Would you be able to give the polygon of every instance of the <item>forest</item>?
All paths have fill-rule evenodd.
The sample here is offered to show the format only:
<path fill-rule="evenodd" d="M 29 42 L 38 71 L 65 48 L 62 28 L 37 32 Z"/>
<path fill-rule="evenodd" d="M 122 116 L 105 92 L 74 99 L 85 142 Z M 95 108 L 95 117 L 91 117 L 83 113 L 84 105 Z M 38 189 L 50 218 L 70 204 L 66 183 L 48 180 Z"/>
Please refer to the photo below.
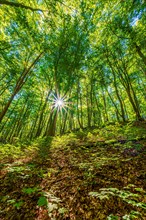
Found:
<path fill-rule="evenodd" d="M 134 219 L 146 220 L 146 200 L 146 5 L 145 0 L 64 0 L 0 0 L 0 190 L 0 220 L 97 220 L 130 220 Z"/>

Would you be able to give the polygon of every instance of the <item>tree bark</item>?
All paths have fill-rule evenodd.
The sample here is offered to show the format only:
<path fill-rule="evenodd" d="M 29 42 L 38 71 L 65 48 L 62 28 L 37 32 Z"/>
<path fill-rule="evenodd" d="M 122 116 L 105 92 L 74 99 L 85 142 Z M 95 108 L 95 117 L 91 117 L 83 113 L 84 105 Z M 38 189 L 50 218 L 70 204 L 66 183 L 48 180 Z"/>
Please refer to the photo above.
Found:
<path fill-rule="evenodd" d="M 29 6 L 24 5 L 20 3 L 5 1 L 7 0 L 0 0 L 0 5 L 5 5 L 14 7 L 28 9 L 32 11 L 44 11 L 41 9 L 37 8 L 33 8 Z"/>

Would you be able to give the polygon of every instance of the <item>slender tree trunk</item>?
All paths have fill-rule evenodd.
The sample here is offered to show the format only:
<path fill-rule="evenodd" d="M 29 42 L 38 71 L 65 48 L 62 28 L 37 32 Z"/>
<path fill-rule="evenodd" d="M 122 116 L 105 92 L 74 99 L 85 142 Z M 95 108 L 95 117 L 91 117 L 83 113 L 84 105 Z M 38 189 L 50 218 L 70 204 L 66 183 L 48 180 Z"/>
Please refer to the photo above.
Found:
<path fill-rule="evenodd" d="M 80 116 L 79 103 L 80 89 L 80 85 L 78 81 L 77 94 L 77 115 L 78 123 L 81 129 L 83 129 L 82 121 L 80 120 Z"/>
<path fill-rule="evenodd" d="M 1 122 L 6 113 L 8 109 L 16 94 L 14 93 L 13 93 L 10 98 L 6 105 L 5 106 L 3 110 L 0 114 L 0 122 Z"/>
<path fill-rule="evenodd" d="M 107 106 L 105 96 L 103 86 L 102 88 L 102 95 L 104 107 L 104 123 L 108 122 L 110 120 L 108 119 Z"/>
<path fill-rule="evenodd" d="M 34 136 L 34 134 L 37 122 L 38 118 L 36 117 L 33 123 L 29 132 L 27 136 L 31 141 Z"/>
<path fill-rule="evenodd" d="M 134 44 L 137 52 L 141 58 L 144 64 L 146 65 L 146 58 L 142 52 L 140 47 L 135 43 Z M 145 73 L 146 75 L 146 72 Z"/>
<path fill-rule="evenodd" d="M 50 91 L 49 91 L 45 100 L 45 102 L 42 108 L 41 112 L 39 116 L 38 129 L 37 127 L 36 137 L 39 137 L 42 131 L 43 120 L 44 114 L 47 104 L 50 93 Z"/>
<path fill-rule="evenodd" d="M 82 96 L 80 91 L 80 97 L 79 95 L 80 103 L 81 109 L 80 107 L 81 111 L 80 110 L 81 113 L 81 124 L 83 129 L 84 126 L 83 115 L 82 102 Z"/>
<path fill-rule="evenodd" d="M 10 98 L 6 104 L 4 108 L 0 114 L 0 122 L 1 122 L 7 111 L 13 100 L 16 95 L 20 90 L 25 83 L 28 75 L 30 71 L 32 68 L 40 58 L 41 57 L 43 53 L 40 53 L 30 66 L 26 69 L 25 67 L 24 70 L 22 74 L 17 81 L 16 85 L 15 86 L 14 90 Z"/>
<path fill-rule="evenodd" d="M 120 121 L 120 117 L 121 115 L 118 108 L 113 99 L 110 93 L 106 87 L 107 92 L 112 103 L 115 108 L 116 112 L 117 120 Z"/>
<path fill-rule="evenodd" d="M 57 109 L 54 113 L 54 110 L 52 113 L 51 111 L 49 122 L 49 127 L 47 132 L 47 136 L 55 136 L 56 126 L 57 119 L 58 113 Z"/>
<path fill-rule="evenodd" d="M 140 111 L 138 106 L 137 101 L 135 97 L 135 93 L 134 96 L 131 94 L 131 87 L 132 87 L 129 76 L 127 72 L 126 66 L 123 60 L 122 62 L 122 66 L 119 66 L 117 61 L 116 63 L 115 61 L 115 65 L 117 69 L 117 72 L 120 74 L 118 74 L 121 80 L 121 82 L 125 89 L 128 96 L 130 102 L 136 115 L 136 119 L 138 120 L 142 120 L 142 118 L 140 114 Z M 108 56 L 107 58 L 109 62 L 111 68 L 112 66 L 112 70 L 113 70 L 113 68 L 111 62 L 110 63 Z M 113 58 L 114 60 L 114 57 L 112 53 Z M 114 75 L 114 71 L 111 72 L 113 72 Z"/>
<path fill-rule="evenodd" d="M 98 121 L 98 125 L 99 125 L 103 123 L 102 121 L 102 117 L 99 105 L 99 101 L 97 99 L 95 90 L 93 90 L 94 95 L 95 99 L 96 106 L 97 108 L 97 114 L 96 112 L 97 116 L 96 117 Z"/>
<path fill-rule="evenodd" d="M 116 95 L 119 101 L 121 110 L 121 116 L 124 123 L 126 121 L 125 117 L 125 113 L 123 103 L 120 95 L 118 89 L 116 81 L 116 76 L 113 70 L 112 74 L 113 72 L 114 80 L 114 84 Z"/>
<path fill-rule="evenodd" d="M 62 134 L 64 134 L 66 126 L 67 119 L 67 115 L 68 115 L 66 112 L 65 117 L 63 121 L 63 125 L 60 132 Z"/>
<path fill-rule="evenodd" d="M 107 60 L 109 65 L 111 69 L 112 75 L 113 73 L 114 81 L 114 85 L 116 94 L 119 101 L 121 110 L 121 115 L 124 123 L 126 121 L 125 117 L 125 113 L 122 100 L 118 90 L 116 76 L 115 71 L 111 62 L 109 58 L 108 54 L 106 54 L 107 53 L 109 52 L 107 50 L 105 54 L 107 55 L 106 56 Z"/>

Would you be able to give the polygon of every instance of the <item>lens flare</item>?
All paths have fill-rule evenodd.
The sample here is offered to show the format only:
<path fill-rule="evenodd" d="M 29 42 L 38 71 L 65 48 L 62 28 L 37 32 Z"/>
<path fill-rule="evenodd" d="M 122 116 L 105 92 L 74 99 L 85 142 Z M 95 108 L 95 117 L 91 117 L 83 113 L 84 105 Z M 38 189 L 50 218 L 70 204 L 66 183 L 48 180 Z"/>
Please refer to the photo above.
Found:
<path fill-rule="evenodd" d="M 68 100 L 66 96 L 61 97 L 60 95 L 56 95 L 52 94 L 53 97 L 49 100 L 52 102 L 52 110 L 53 112 L 56 108 L 58 110 L 56 111 L 61 111 L 62 113 L 63 110 L 67 112 L 67 110 L 69 107 L 70 109 L 69 104 L 71 104 L 71 102 L 68 102 Z"/>
<path fill-rule="evenodd" d="M 57 99 L 55 102 L 55 108 L 62 107 L 64 106 L 64 101 L 61 99 Z"/>

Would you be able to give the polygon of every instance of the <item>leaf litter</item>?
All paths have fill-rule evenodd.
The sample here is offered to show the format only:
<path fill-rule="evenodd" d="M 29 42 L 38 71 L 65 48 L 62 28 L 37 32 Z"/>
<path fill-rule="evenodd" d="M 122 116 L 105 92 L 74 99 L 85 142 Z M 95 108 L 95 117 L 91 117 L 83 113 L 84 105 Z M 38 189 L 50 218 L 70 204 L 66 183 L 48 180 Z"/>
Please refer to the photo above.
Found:
<path fill-rule="evenodd" d="M 133 141 L 128 145 L 129 140 L 122 142 L 121 140 L 107 141 L 107 137 L 100 137 L 94 133 L 91 135 L 73 136 L 69 139 L 65 135 L 52 141 L 51 145 L 45 148 L 45 153 L 39 154 L 39 151 L 28 159 L 23 154 L 23 159 L 5 160 L 1 160 L 3 165 L 1 170 L 0 183 L 1 192 L 0 193 L 0 212 L 1 220 L 15 220 L 19 219 L 38 220 L 63 220 L 67 219 L 76 220 L 87 219 L 91 220 L 118 219 L 146 219 L 146 141 L 145 137 L 138 141 Z M 135 149 L 137 153 L 133 151 L 126 151 L 126 149 Z M 137 149 L 140 146 L 142 150 Z M 102 142 L 97 140 L 102 139 Z"/>

